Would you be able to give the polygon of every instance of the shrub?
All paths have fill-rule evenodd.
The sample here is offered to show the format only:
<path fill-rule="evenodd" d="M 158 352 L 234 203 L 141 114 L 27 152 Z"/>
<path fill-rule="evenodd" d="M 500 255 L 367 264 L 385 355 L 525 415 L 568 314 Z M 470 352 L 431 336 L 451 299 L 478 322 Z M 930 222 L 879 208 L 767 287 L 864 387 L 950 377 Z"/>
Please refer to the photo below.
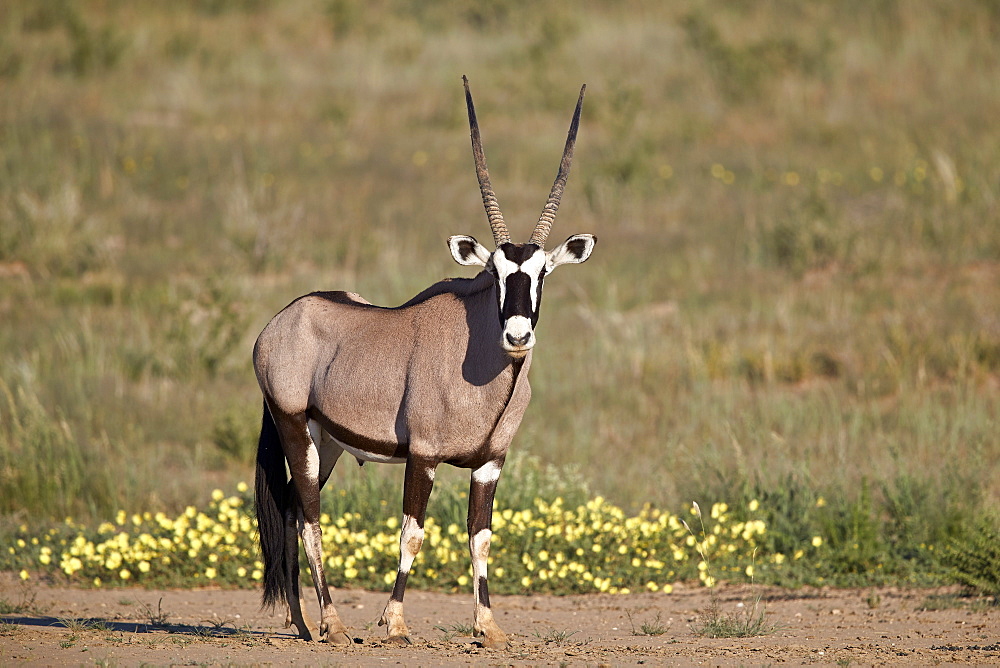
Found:
<path fill-rule="evenodd" d="M 959 539 L 954 540 L 945 553 L 944 560 L 954 571 L 956 580 L 982 594 L 1000 598 L 1000 527 L 995 519 L 982 521 L 966 535 Z"/>

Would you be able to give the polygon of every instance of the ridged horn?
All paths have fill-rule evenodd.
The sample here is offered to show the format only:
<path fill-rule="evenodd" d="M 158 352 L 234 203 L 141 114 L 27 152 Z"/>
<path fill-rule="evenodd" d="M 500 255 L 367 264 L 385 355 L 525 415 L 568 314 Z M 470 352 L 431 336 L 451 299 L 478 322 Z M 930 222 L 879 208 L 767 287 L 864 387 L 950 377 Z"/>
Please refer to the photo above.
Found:
<path fill-rule="evenodd" d="M 529 241 L 543 248 L 548 237 L 568 178 L 575 144 L 586 86 L 585 83 L 581 89 L 569 131 L 558 173 L 538 222 Z"/>
<path fill-rule="evenodd" d="M 494 192 L 491 186 L 476 115 L 467 77 L 463 74 L 463 80 L 471 132 L 471 138 L 477 176 L 480 186 L 483 202 L 491 229 L 497 246 L 510 241 L 510 236 L 501 212 Z"/>

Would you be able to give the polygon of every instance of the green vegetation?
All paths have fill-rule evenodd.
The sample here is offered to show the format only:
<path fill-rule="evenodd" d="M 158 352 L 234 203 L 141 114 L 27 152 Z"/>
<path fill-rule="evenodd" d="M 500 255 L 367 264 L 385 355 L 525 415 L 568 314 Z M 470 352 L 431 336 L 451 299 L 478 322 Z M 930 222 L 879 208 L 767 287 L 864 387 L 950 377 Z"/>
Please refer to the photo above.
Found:
<path fill-rule="evenodd" d="M 626 610 L 626 614 L 629 620 L 632 631 L 632 635 L 639 636 L 657 636 L 665 634 L 669 628 L 669 623 L 665 625 L 662 621 L 662 614 L 657 612 L 654 618 L 650 620 L 642 621 L 637 630 L 630 611 Z"/>
<path fill-rule="evenodd" d="M 743 608 L 736 612 L 723 613 L 720 609 L 716 598 L 709 610 L 701 616 L 694 630 L 700 635 L 711 638 L 745 638 L 769 635 L 779 628 L 775 625 L 767 621 L 765 612 L 758 598 L 749 609 Z"/>
<path fill-rule="evenodd" d="M 853 571 L 840 564 L 845 548 L 819 534 L 790 544 L 789 552 L 775 551 L 772 546 L 790 540 L 788 535 L 775 536 L 763 517 L 776 516 L 755 499 L 741 509 L 715 502 L 705 517 L 697 503 L 680 516 L 647 506 L 632 516 L 599 496 L 574 506 L 558 496 L 547 502 L 538 496 L 529 506 L 515 509 L 498 505 L 494 510 L 494 533 L 490 556 L 491 589 L 501 593 L 672 592 L 676 581 L 698 581 L 713 589 L 719 581 L 779 584 L 842 585 L 889 582 L 939 583 L 960 580 L 988 595 L 992 591 L 981 573 L 995 573 L 994 542 L 968 546 L 955 570 L 948 570 L 948 561 L 928 560 L 920 569 L 907 565 L 899 553 L 915 547 L 906 543 L 890 553 L 884 564 L 855 557 Z M 44 528 L 24 523 L 9 533 L 9 547 L 0 552 L 0 571 L 18 571 L 25 584 L 39 578 L 96 587 L 136 584 L 149 587 L 222 586 L 253 587 L 261 580 L 263 567 L 257 551 L 249 486 L 240 482 L 234 495 L 215 489 L 206 507 L 189 506 L 174 517 L 164 512 L 118 513 L 95 526 L 68 519 Z M 323 546 L 330 584 L 388 590 L 395 580 L 399 556 L 399 517 L 388 505 L 369 502 L 364 513 L 350 510 L 322 514 Z M 459 592 L 471 586 L 471 567 L 459 493 L 453 488 L 430 511 L 423 548 L 410 577 L 416 587 Z M 750 606 L 723 614 L 716 596 L 697 628 L 701 634 L 721 637 L 760 635 L 773 631 L 757 595 Z M 348 497 L 364 497 L 372 491 L 359 487 L 344 493 L 327 494 L 327 507 L 341 509 Z M 658 619 L 641 623 L 640 633 L 657 636 L 665 628 Z M 168 613 L 142 603 L 151 624 L 162 624 Z M 697 521 L 698 533 L 692 532 L 685 517 Z"/>
<path fill-rule="evenodd" d="M 699 498 L 726 501 L 737 521 L 758 500 L 759 560 L 815 548 L 814 574 L 793 567 L 767 576 L 782 584 L 961 581 L 990 592 L 996 577 L 983 535 L 995 535 L 1000 457 L 1000 226 L 998 222 L 1000 15 L 995 2 L 639 2 L 535 6 L 519 0 L 500 2 L 383 0 L 360 9 L 343 0 L 189 0 L 138 7 L 126 2 L 8 0 L 0 14 L 0 520 L 0 537 L 67 517 L 96 526 L 119 511 L 179 513 L 214 487 L 232 488 L 250 474 L 261 403 L 249 361 L 254 336 L 280 307 L 311 289 L 349 288 L 380 304 L 399 304 L 439 277 L 462 274 L 443 249 L 448 234 L 487 234 L 470 155 L 460 76 L 472 79 L 497 195 L 516 234 L 528 234 L 551 183 L 578 85 L 589 84 L 577 155 L 555 233 L 594 232 L 601 241 L 591 261 L 550 281 L 532 376 L 535 396 L 513 449 L 533 455 L 523 471 L 505 471 L 498 495 L 502 507 L 523 511 L 561 495 L 574 508 L 599 493 L 635 517 L 646 502 L 668 514 Z M 401 471 L 343 462 L 331 481 L 330 516 L 398 514 Z M 464 474 L 441 471 L 431 512 L 442 526 L 462 525 Z M 536 486 L 565 472 L 564 490 Z"/>
<path fill-rule="evenodd" d="M 944 561 L 954 569 L 955 577 L 959 582 L 984 595 L 992 596 L 995 604 L 1000 604 L 1000 534 L 995 523 L 985 522 L 955 541 L 945 555 Z"/>
<path fill-rule="evenodd" d="M 545 632 L 535 632 L 535 637 L 547 644 L 563 644 L 580 631 L 558 630 L 553 628 Z"/>
<path fill-rule="evenodd" d="M 434 628 L 442 632 L 442 639 L 447 642 L 457 636 L 460 637 L 473 637 L 475 633 L 473 625 L 463 624 L 454 624 L 449 627 L 445 627 L 444 625 L 436 625 Z"/>
<path fill-rule="evenodd" d="M 740 577 L 754 573 L 738 565 L 754 556 L 766 526 L 759 520 L 737 521 L 723 504 L 714 504 L 708 531 L 697 541 L 678 516 L 647 507 L 632 517 L 600 497 L 574 507 L 557 496 L 551 503 L 538 499 L 525 509 L 495 508 L 490 563 L 498 592 L 593 592 L 626 593 L 637 590 L 671 592 L 675 581 L 701 577 L 708 586 L 708 560 Z M 26 525 L 18 527 L 5 551 L 0 552 L 0 570 L 18 571 L 25 582 L 38 574 L 80 584 L 98 586 L 133 583 L 146 586 L 180 586 L 203 585 L 254 586 L 264 576 L 255 541 L 249 486 L 241 482 L 233 496 L 216 489 L 206 509 L 190 506 L 174 518 L 163 512 L 128 513 L 123 510 L 95 527 L 68 520 L 45 531 Z M 389 589 L 395 579 L 399 556 L 399 517 L 385 509 L 374 513 L 345 512 L 338 515 L 322 514 L 323 544 L 331 585 Z M 471 585 L 468 536 L 461 522 L 442 523 L 432 516 L 427 518 L 425 542 L 411 577 L 416 586 L 449 590 L 464 589 Z M 779 573 L 815 562 L 818 544 L 806 544 L 794 555 L 774 554 L 760 561 L 763 571 Z"/>

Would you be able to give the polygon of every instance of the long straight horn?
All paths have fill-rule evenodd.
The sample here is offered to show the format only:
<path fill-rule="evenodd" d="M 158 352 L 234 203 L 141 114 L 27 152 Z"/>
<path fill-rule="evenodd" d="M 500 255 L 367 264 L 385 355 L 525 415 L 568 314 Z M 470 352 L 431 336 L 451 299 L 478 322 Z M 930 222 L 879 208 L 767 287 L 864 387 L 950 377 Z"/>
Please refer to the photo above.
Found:
<path fill-rule="evenodd" d="M 581 89 L 569 131 L 558 173 L 538 222 L 529 241 L 543 248 L 549 235 L 568 177 L 572 160 L 586 86 L 585 83 Z"/>
<path fill-rule="evenodd" d="M 470 124 L 472 146 L 478 180 L 480 185 L 483 201 L 496 246 L 510 241 L 510 236 L 491 185 L 490 181 L 474 106 L 467 77 L 463 74 L 463 80 Z"/>

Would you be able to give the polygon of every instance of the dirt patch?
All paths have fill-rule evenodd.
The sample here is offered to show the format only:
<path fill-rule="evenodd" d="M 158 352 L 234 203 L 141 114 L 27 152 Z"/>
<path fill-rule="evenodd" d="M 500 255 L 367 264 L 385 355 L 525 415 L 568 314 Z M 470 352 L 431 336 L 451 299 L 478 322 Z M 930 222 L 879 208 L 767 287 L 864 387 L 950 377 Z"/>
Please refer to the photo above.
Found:
<path fill-rule="evenodd" d="M 283 628 L 283 614 L 261 614 L 257 592 L 220 590 L 77 589 L 39 585 L 27 591 L 36 598 L 28 610 L 2 616 L 0 628 L 0 664 L 75 665 L 94 664 L 279 664 L 346 665 L 401 664 L 427 666 L 481 663 L 496 665 L 756 665 L 772 663 L 846 665 L 953 664 L 1000 665 L 1000 608 L 959 603 L 957 607 L 927 610 L 926 602 L 942 601 L 948 590 L 790 590 L 721 586 L 715 598 L 722 615 L 743 615 L 759 596 L 768 624 L 778 627 L 767 635 L 742 639 L 709 639 L 695 633 L 713 604 L 712 596 L 703 587 L 679 587 L 671 594 L 547 596 L 492 596 L 498 623 L 512 638 L 509 650 L 486 650 L 461 632 L 472 623 L 472 595 L 407 591 L 405 613 L 413 638 L 412 646 L 400 647 L 383 643 L 384 631 L 375 625 L 388 595 L 359 590 L 336 590 L 334 598 L 356 644 L 345 649 L 297 640 Z M 7 575 L 0 582 L 0 598 L 12 604 L 22 601 L 25 590 Z"/>

